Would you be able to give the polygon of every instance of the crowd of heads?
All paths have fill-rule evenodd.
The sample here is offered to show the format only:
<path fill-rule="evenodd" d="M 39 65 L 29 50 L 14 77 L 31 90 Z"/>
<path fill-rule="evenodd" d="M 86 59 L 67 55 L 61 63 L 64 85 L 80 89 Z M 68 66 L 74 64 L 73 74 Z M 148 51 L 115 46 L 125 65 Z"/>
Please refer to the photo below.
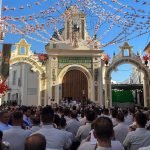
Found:
<path fill-rule="evenodd" d="M 0 122 L 14 126 L 22 126 L 23 129 L 29 129 L 30 125 L 26 123 L 23 119 L 23 115 L 30 118 L 32 122 L 32 126 L 39 126 L 42 124 L 53 124 L 54 128 L 61 129 L 65 129 L 66 125 L 67 127 L 67 122 L 66 117 L 78 120 L 83 118 L 85 117 L 87 122 L 88 122 L 92 123 L 92 127 L 94 130 L 94 135 L 98 140 L 103 141 L 114 138 L 114 125 L 110 117 L 111 115 L 111 118 L 115 118 L 117 122 L 122 123 L 120 122 L 124 122 L 128 114 L 132 115 L 137 127 L 150 129 L 150 125 L 146 126 L 147 122 L 150 121 L 150 111 L 146 108 L 139 107 L 127 108 L 121 108 L 117 107 L 111 108 L 107 108 L 94 105 L 87 105 L 85 108 L 73 106 L 71 107 L 64 107 L 60 106 L 53 108 L 52 107 L 47 105 L 48 106 L 42 107 L 43 106 L 37 107 L 30 106 L 32 107 L 24 106 L 10 106 L 0 112 Z M 46 140 L 44 136 L 39 134 L 35 134 L 27 138 L 25 142 L 25 150 L 29 150 L 32 146 L 32 150 L 45 150 L 46 146 Z M 2 142 L 2 138 L 3 134 L 4 133 L 0 132 L 0 139 Z M 132 129 L 132 126 L 130 126 L 132 131 L 136 129 L 136 127 Z"/>

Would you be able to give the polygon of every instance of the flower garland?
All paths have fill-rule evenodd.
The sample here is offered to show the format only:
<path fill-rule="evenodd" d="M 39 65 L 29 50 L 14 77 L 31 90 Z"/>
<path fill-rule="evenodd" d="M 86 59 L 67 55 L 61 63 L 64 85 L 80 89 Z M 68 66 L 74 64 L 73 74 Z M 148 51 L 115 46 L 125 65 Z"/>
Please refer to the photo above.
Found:
<path fill-rule="evenodd" d="M 47 60 L 48 59 L 48 55 L 46 54 L 38 54 L 38 58 L 40 62 L 43 62 Z"/>
<path fill-rule="evenodd" d="M 5 80 L 1 82 L 0 83 L 0 94 L 3 95 L 4 95 L 7 90 L 8 92 L 8 87 L 5 82 L 7 81 Z"/>
<path fill-rule="evenodd" d="M 149 61 L 150 59 L 150 55 L 145 54 L 143 57 L 144 62 L 145 61 Z"/>
<path fill-rule="evenodd" d="M 126 39 L 126 40 L 132 38 L 131 35 L 138 32 L 141 32 L 134 37 L 136 37 L 145 33 L 146 29 L 148 32 L 149 26 L 149 15 L 144 8 L 142 9 L 138 9 L 138 7 L 127 5 L 123 3 L 122 3 L 118 0 L 112 0 L 109 3 L 105 0 L 106 1 L 98 0 L 100 1 L 92 0 L 77 0 L 78 4 L 78 5 L 75 4 L 74 6 L 81 11 L 82 10 L 90 16 L 94 15 L 98 18 L 97 22 L 92 29 L 96 30 L 92 33 L 95 35 L 100 35 L 99 40 L 104 40 L 104 39 L 108 33 L 117 26 L 122 28 L 122 31 L 127 30 L 125 31 L 127 32 L 121 32 L 123 33 L 120 37 L 119 35 L 118 37 L 119 33 L 116 33 L 114 40 L 103 45 L 107 45 L 111 44 L 118 43 Z M 49 42 L 50 37 L 47 37 L 41 34 L 40 32 L 44 31 L 46 34 L 46 29 L 50 28 L 56 30 L 57 34 L 62 41 L 63 39 L 59 33 L 58 30 L 62 21 L 62 19 L 66 19 L 69 18 L 73 14 L 68 11 L 68 14 L 63 15 L 63 14 L 60 10 L 65 10 L 65 7 L 68 7 L 73 4 L 71 0 L 60 0 L 58 3 L 58 1 L 54 3 L 54 6 L 51 6 L 45 10 L 39 10 L 38 14 L 33 14 L 26 16 L 5 16 L 1 19 L 9 22 L 9 30 L 7 29 L 4 30 L 5 34 L 7 32 L 24 35 L 25 36 L 29 38 L 40 42 L 45 43 Z M 26 8 L 30 8 L 31 9 L 35 6 L 39 6 L 39 9 L 42 4 L 42 3 L 47 1 L 47 5 L 49 2 L 46 0 L 35 0 L 37 1 L 29 4 L 30 3 L 28 3 L 23 6 L 19 6 L 18 8 L 8 8 L 7 6 L 3 6 L 4 14 L 9 10 L 15 11 L 16 10 L 22 10 Z M 150 5 L 150 2 L 144 1 L 140 2 L 135 0 L 134 4 L 138 3 L 143 5 L 146 6 Z M 34 22 L 34 24 L 33 25 L 33 21 L 37 20 L 41 23 L 41 19 L 47 20 L 40 24 Z M 29 34 L 36 34 L 38 37 L 36 38 L 31 37 Z M 20 22 L 24 22 L 24 26 L 20 26 Z M 100 29 L 102 29 L 102 34 L 99 33 Z M 108 27 L 104 29 L 104 31 L 102 26 Z M 39 36 L 42 40 L 38 39 L 38 38 Z M 72 11 L 76 11 L 76 8 L 75 10 Z M 105 9 L 108 8 L 110 9 Z M 131 38 L 126 38 L 129 37 Z"/>

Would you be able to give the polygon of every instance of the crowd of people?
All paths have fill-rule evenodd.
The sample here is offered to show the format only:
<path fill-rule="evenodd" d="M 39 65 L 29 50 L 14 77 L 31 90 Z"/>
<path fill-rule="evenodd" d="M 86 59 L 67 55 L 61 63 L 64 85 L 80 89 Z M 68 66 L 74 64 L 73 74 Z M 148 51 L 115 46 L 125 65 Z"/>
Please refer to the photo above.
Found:
<path fill-rule="evenodd" d="M 67 107 L 69 106 L 60 105 L 56 107 L 46 106 L 33 107 L 25 106 L 13 106 L 5 107 L 0 113 L 0 150 L 150 150 L 150 110 L 146 108 L 139 107 L 127 108 L 118 108 L 120 107 L 108 108 L 102 107 L 91 104 L 89 104 L 85 107 L 78 106 L 74 105 Z"/>

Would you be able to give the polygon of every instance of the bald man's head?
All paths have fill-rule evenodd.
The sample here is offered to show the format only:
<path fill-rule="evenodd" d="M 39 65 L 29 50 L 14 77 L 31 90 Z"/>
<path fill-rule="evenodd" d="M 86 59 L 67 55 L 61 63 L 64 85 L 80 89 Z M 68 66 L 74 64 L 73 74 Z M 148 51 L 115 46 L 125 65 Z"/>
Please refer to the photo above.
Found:
<path fill-rule="evenodd" d="M 26 139 L 25 144 L 25 150 L 45 150 L 46 148 L 46 140 L 44 136 L 40 134 L 35 134 L 31 136 Z"/>

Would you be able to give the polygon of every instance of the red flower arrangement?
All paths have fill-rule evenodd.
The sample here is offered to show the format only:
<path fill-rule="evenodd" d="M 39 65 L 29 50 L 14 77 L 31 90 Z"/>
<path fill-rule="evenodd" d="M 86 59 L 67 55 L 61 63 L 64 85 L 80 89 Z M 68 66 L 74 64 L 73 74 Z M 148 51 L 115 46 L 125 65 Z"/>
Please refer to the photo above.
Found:
<path fill-rule="evenodd" d="M 42 62 L 47 60 L 48 59 L 48 55 L 46 54 L 38 54 L 39 61 L 43 61 Z"/>
<path fill-rule="evenodd" d="M 5 94 L 5 93 L 8 89 L 8 87 L 5 83 L 6 80 L 4 80 L 4 81 L 0 83 L 0 94 Z"/>
<path fill-rule="evenodd" d="M 104 54 L 102 58 L 102 60 L 104 60 L 106 65 L 107 65 L 110 59 L 109 55 L 108 54 Z"/>
<path fill-rule="evenodd" d="M 105 61 L 109 61 L 110 58 L 108 54 L 105 54 L 104 57 L 103 61 L 104 60 Z"/>
<path fill-rule="evenodd" d="M 150 61 L 150 56 L 146 54 L 143 56 L 143 59 L 145 63 L 146 67 L 147 66 L 149 59 Z"/>
<path fill-rule="evenodd" d="M 146 54 L 146 55 L 143 56 L 143 60 L 146 61 L 150 60 L 150 56 Z"/>

